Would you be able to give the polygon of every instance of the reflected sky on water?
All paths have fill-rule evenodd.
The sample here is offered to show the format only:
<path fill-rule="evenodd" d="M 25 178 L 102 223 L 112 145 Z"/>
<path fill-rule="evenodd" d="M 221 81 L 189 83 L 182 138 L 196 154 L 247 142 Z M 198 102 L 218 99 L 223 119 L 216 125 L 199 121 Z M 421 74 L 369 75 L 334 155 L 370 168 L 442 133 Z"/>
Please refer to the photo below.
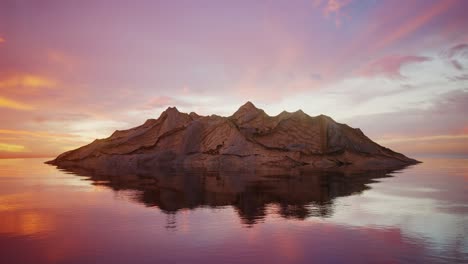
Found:
<path fill-rule="evenodd" d="M 157 262 L 198 263 L 222 262 L 265 263 L 356 262 L 461 263 L 468 258 L 468 183 L 468 159 L 423 159 L 424 163 L 393 172 L 351 173 L 309 173 L 289 175 L 270 175 L 229 173 L 157 172 L 150 174 L 120 175 L 98 174 L 78 169 L 64 171 L 42 163 L 43 159 L 17 159 L 13 160 L 0 160 L 0 263 L 152 263 Z"/>

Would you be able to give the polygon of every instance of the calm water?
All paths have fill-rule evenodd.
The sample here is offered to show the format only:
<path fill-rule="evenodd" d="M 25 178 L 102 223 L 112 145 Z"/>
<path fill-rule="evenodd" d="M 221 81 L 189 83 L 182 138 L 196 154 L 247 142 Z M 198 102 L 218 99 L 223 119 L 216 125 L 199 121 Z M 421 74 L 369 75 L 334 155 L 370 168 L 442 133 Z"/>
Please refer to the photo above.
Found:
<path fill-rule="evenodd" d="M 423 159 L 424 163 L 397 172 L 354 175 L 326 174 L 262 177 L 258 175 L 218 174 L 165 174 L 111 177 L 104 175 L 93 175 L 85 171 L 65 172 L 44 164 L 42 159 L 0 160 L 0 263 L 234 263 L 316 263 L 320 262 L 369 263 L 468 263 L 468 159 Z"/>

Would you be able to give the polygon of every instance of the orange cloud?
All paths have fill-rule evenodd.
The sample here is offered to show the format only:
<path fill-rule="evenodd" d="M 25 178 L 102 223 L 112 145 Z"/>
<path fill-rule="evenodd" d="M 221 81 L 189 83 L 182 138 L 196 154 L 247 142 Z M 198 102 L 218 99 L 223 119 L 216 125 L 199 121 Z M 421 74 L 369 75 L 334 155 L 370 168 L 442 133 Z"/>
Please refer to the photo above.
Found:
<path fill-rule="evenodd" d="M 11 152 L 23 152 L 25 149 L 25 147 L 21 145 L 13 144 L 4 143 L 0 143 L 0 151 Z"/>
<path fill-rule="evenodd" d="M 0 37 L 0 43 L 2 43 L 6 41 L 3 37 Z"/>
<path fill-rule="evenodd" d="M 19 102 L 2 97 L 0 97 L 0 108 L 8 108 L 18 110 L 30 110 L 34 109 L 32 106 Z"/>
<path fill-rule="evenodd" d="M 419 137 L 399 138 L 376 140 L 377 142 L 397 151 L 409 154 L 447 154 L 468 155 L 468 135 L 434 135 L 436 136 Z"/>
<path fill-rule="evenodd" d="M 36 106 L 42 101 L 39 99 L 48 99 L 47 105 L 57 101 L 51 98 L 46 98 L 46 94 L 43 90 L 50 90 L 55 89 L 58 83 L 56 81 L 40 75 L 20 73 L 7 73 L 0 76 L 0 108 L 6 108 L 23 111 L 36 109 Z"/>
<path fill-rule="evenodd" d="M 51 88 L 56 86 L 56 82 L 47 78 L 41 76 L 29 74 L 18 74 L 11 76 L 3 80 L 0 80 L 0 88 L 9 88 L 28 87 L 37 88 L 42 87 L 46 87 Z"/>
<path fill-rule="evenodd" d="M 68 138 L 77 137 L 77 136 L 69 134 L 52 133 L 39 131 L 34 131 L 16 130 L 4 129 L 0 129 L 0 134 L 4 134 L 21 135 L 30 136 L 28 137 L 57 138 L 61 137 L 64 138 Z"/>
<path fill-rule="evenodd" d="M 41 131 L 31 131 L 7 129 L 0 129 L 0 158 L 18 158 L 41 157 L 51 157 L 67 150 L 78 147 L 89 141 L 88 139 L 84 139 L 79 135 L 52 133 Z"/>
<path fill-rule="evenodd" d="M 446 140 L 447 140 L 468 139 L 468 134 L 464 134 L 460 135 L 438 135 L 430 136 L 414 137 L 410 137 L 392 138 L 379 140 L 379 142 L 387 144 L 387 143 L 400 142 L 408 142 L 425 141 Z"/>

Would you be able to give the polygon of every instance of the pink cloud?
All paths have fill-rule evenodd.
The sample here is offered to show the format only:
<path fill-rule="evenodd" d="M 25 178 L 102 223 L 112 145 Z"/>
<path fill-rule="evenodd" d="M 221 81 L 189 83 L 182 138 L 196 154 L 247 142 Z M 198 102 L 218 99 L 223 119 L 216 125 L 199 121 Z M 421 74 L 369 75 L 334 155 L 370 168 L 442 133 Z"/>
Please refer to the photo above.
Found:
<path fill-rule="evenodd" d="M 452 0 L 448 0 L 446 1 L 439 1 L 432 5 L 429 5 L 418 14 L 417 14 L 406 21 L 398 27 L 397 27 L 379 41 L 378 41 L 374 47 L 375 50 L 383 49 L 388 46 L 393 44 L 398 41 L 410 35 L 415 32 L 440 15 L 445 13 L 453 7 L 458 1 Z"/>
<path fill-rule="evenodd" d="M 367 23 L 363 23 L 346 43 L 333 51 L 333 56 L 329 56 L 322 64 L 322 72 L 326 79 L 341 77 L 352 71 L 361 63 L 363 58 L 373 58 L 399 52 L 403 49 L 409 54 L 417 54 L 423 50 L 432 49 L 437 49 L 449 43 L 465 43 L 468 39 L 464 36 L 466 32 L 466 17 L 462 12 L 468 5 L 468 1 L 452 1 L 407 1 L 404 6 L 398 1 L 380 1 L 365 14 Z M 356 16 L 349 24 L 351 25 L 360 19 Z"/>
<path fill-rule="evenodd" d="M 153 109 L 156 108 L 161 108 L 173 106 L 179 107 L 186 106 L 191 106 L 191 104 L 182 100 L 177 99 L 173 97 L 165 96 L 158 96 L 153 98 L 142 107 L 142 109 L 147 110 Z"/>
<path fill-rule="evenodd" d="M 319 7 L 321 8 L 325 17 L 328 18 L 332 17 L 334 19 L 336 26 L 340 26 L 344 17 L 346 17 L 346 16 L 343 12 L 343 8 L 350 4 L 352 0 L 330 0 L 322 1 L 318 0 L 314 2 L 314 6 Z"/>
<path fill-rule="evenodd" d="M 83 64 L 81 60 L 77 57 L 73 56 L 62 51 L 54 50 L 49 50 L 47 53 L 47 58 L 48 62 L 55 66 L 59 67 L 62 70 L 66 70 L 70 72 L 74 72 L 78 71 L 77 66 L 81 66 Z"/>
<path fill-rule="evenodd" d="M 158 108 L 168 106 L 176 103 L 176 101 L 174 98 L 166 96 L 159 96 L 151 99 L 144 107 L 146 109 Z"/>
<path fill-rule="evenodd" d="M 401 68 L 406 65 L 414 63 L 419 63 L 431 60 L 431 58 L 423 56 L 387 56 L 373 61 L 362 68 L 359 72 L 359 74 L 365 77 L 371 77 L 382 76 L 392 78 L 405 78 L 401 73 Z"/>

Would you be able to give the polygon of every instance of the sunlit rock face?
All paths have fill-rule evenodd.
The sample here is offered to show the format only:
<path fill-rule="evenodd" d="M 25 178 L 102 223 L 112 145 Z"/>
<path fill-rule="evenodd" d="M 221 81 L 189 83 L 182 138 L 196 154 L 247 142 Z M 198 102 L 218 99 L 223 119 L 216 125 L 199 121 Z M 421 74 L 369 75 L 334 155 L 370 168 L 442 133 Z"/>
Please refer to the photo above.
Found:
<path fill-rule="evenodd" d="M 292 169 L 309 170 L 339 170 L 343 169 L 366 170 L 398 167 L 419 162 L 377 144 L 364 135 L 360 130 L 335 122 L 332 118 L 323 115 L 311 117 L 300 110 L 292 113 L 284 112 L 276 116 L 269 116 L 262 110 L 255 107 L 251 102 L 247 102 L 230 117 L 223 117 L 215 115 L 201 116 L 195 113 L 188 114 L 179 112 L 175 107 L 170 107 L 162 113 L 158 119 L 149 119 L 142 125 L 128 130 L 116 131 L 108 138 L 97 140 L 87 145 L 71 151 L 65 152 L 49 163 L 64 167 L 80 167 L 99 170 L 133 171 L 151 170 L 157 168 L 171 168 L 221 170 L 288 170 Z"/>

